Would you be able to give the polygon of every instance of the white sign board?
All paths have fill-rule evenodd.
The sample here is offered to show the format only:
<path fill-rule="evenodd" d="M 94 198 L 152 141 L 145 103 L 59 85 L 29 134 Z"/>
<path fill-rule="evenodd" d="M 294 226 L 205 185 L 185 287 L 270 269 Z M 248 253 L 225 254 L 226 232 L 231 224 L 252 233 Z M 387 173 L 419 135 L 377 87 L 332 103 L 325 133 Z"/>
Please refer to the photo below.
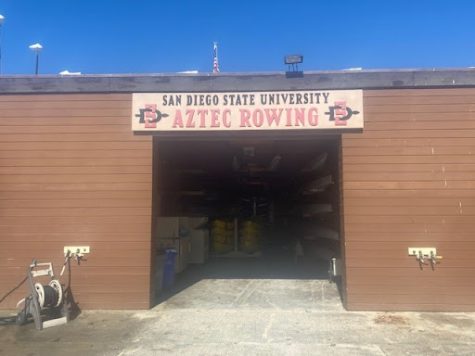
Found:
<path fill-rule="evenodd" d="M 363 94 L 361 90 L 314 91 L 256 92 L 202 93 L 139 93 L 133 94 L 132 131 L 190 132 L 213 131 L 248 131 L 271 130 L 311 130 L 334 129 L 363 129 Z"/>

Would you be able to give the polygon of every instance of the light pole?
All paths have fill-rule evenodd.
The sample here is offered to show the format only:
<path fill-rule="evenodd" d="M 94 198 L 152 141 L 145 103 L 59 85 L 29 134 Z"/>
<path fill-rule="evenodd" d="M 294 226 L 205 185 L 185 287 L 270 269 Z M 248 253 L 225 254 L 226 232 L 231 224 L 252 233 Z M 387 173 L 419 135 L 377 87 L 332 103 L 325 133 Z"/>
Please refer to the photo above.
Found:
<path fill-rule="evenodd" d="M 5 18 L 4 16 L 0 14 L 0 76 L 2 72 L 1 59 L 2 61 L 1 41 L 2 28 Z"/>
<path fill-rule="evenodd" d="M 36 55 L 36 62 L 35 71 L 35 75 L 38 75 L 39 71 L 39 54 L 43 48 L 43 47 L 40 43 L 36 43 L 34 44 L 29 46 L 29 47 Z"/>

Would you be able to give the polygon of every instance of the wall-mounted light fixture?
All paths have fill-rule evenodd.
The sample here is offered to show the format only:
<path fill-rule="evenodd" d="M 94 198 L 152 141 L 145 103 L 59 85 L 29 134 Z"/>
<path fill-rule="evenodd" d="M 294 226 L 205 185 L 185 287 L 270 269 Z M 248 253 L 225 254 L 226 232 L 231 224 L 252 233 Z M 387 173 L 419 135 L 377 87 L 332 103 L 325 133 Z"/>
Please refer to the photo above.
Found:
<path fill-rule="evenodd" d="M 291 69 L 294 71 L 298 70 L 298 64 L 303 63 L 303 55 L 288 55 L 284 57 L 284 63 L 287 65 L 289 65 L 289 69 Z"/>
<path fill-rule="evenodd" d="M 303 55 L 299 55 L 295 54 L 296 55 L 286 55 L 284 58 L 284 64 L 288 66 L 288 71 L 286 72 L 286 76 L 289 77 L 301 77 L 303 76 L 303 72 L 299 71 L 298 68 L 298 64 L 304 63 L 303 62 Z"/>

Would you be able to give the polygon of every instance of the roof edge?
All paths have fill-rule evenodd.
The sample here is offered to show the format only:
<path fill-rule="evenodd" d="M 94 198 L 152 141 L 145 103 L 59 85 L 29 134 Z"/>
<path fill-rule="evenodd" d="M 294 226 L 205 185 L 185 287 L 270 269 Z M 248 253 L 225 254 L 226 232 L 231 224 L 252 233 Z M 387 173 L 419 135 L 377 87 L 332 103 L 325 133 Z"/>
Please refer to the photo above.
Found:
<path fill-rule="evenodd" d="M 161 73 L 139 74 L 100 74 L 67 76 L 55 75 L 23 76 L 0 76 L 0 94 L 41 93 L 96 93 L 100 92 L 115 93 L 148 92 L 213 92 L 236 91 L 291 90 L 381 89 L 426 88 L 440 88 L 475 87 L 475 67 L 473 68 L 438 69 L 392 69 L 321 71 L 313 71 L 293 73 L 279 72 L 209 73 Z"/>

